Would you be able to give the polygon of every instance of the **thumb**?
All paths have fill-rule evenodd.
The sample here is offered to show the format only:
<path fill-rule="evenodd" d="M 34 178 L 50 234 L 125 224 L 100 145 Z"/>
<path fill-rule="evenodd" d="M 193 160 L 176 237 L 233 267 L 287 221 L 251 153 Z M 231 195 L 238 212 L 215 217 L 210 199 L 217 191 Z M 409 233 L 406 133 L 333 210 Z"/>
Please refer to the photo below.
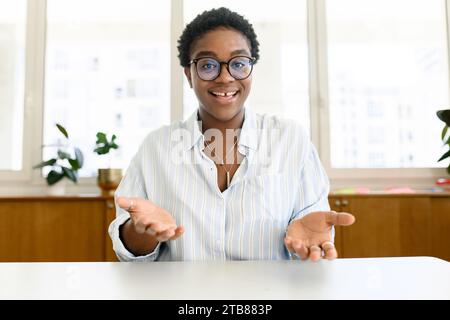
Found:
<path fill-rule="evenodd" d="M 355 222 L 355 218 L 352 214 L 344 212 L 340 212 L 330 211 L 327 216 L 327 223 L 331 225 L 343 226 L 347 226 L 351 225 Z"/>
<path fill-rule="evenodd" d="M 116 202 L 119 207 L 124 209 L 128 211 L 131 210 L 135 210 L 138 204 L 139 200 L 138 198 L 130 197 L 124 197 L 120 196 L 122 197 L 118 197 Z"/>

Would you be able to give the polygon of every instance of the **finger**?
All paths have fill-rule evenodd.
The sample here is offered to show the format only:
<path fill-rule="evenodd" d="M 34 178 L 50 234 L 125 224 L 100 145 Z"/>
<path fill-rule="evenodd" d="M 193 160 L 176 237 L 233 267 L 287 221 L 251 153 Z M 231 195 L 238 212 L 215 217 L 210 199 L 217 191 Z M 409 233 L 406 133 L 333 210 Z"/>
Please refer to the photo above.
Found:
<path fill-rule="evenodd" d="M 169 240 L 171 236 L 170 235 L 166 235 L 166 232 L 163 232 L 157 235 L 156 236 L 156 240 L 160 241 L 158 242 L 163 242 Z"/>
<path fill-rule="evenodd" d="M 155 236 L 156 234 L 156 233 L 152 228 L 148 227 L 147 227 L 145 231 L 146 233 L 152 236 Z"/>
<path fill-rule="evenodd" d="M 298 255 L 299 255 L 302 260 L 304 260 L 308 258 L 308 254 L 309 250 L 308 249 L 302 242 L 298 240 L 294 240 L 293 243 L 294 252 Z"/>
<path fill-rule="evenodd" d="M 166 228 L 163 228 L 162 224 L 155 222 L 150 222 L 146 224 L 145 225 L 145 232 L 149 234 L 150 235 L 155 236 L 160 233 L 166 230 Z"/>
<path fill-rule="evenodd" d="M 152 230 L 157 234 L 163 231 L 162 225 L 159 223 L 155 223 L 157 222 L 150 224 L 148 228 Z"/>
<path fill-rule="evenodd" d="M 176 228 L 171 228 L 169 229 L 164 232 L 163 231 L 163 236 L 168 239 L 175 235 L 175 232 Z"/>
<path fill-rule="evenodd" d="M 121 208 L 131 213 L 135 212 L 154 213 L 158 208 L 154 203 L 149 200 L 143 199 L 144 198 L 132 197 L 118 197 L 116 201 L 117 205 Z"/>
<path fill-rule="evenodd" d="M 343 226 L 347 226 L 351 225 L 355 222 L 355 218 L 352 214 L 344 212 L 329 211 L 327 215 L 327 220 L 328 224 L 332 225 Z"/>
<path fill-rule="evenodd" d="M 145 232 L 147 226 L 143 222 L 141 219 L 137 219 L 133 221 L 134 223 L 134 228 L 137 233 L 141 234 Z"/>
<path fill-rule="evenodd" d="M 322 252 L 321 248 L 316 245 L 312 245 L 309 249 L 310 252 L 309 257 L 311 260 L 311 261 L 315 262 L 319 260 L 321 258 L 321 254 Z"/>
<path fill-rule="evenodd" d="M 149 224 L 149 228 L 150 228 L 158 234 L 164 232 L 169 229 L 173 229 L 175 230 L 177 226 L 174 224 L 169 224 L 157 222 L 156 222 Z"/>
<path fill-rule="evenodd" d="M 292 238 L 288 237 L 284 237 L 286 238 L 284 239 L 285 245 L 289 252 L 294 253 L 292 252 L 296 252 L 295 251 L 292 245 L 293 241 L 292 243 Z"/>
<path fill-rule="evenodd" d="M 184 227 L 180 226 L 179 225 L 175 231 L 175 235 L 170 238 L 170 240 L 174 240 L 176 239 L 184 233 Z"/>
<path fill-rule="evenodd" d="M 175 229 L 169 229 L 167 230 L 162 232 L 156 235 L 156 239 L 159 241 L 166 241 L 175 234 Z"/>
<path fill-rule="evenodd" d="M 118 197 L 116 202 L 119 207 L 128 211 L 135 211 L 139 205 L 140 204 L 140 200 L 139 198 L 131 197 Z"/>
<path fill-rule="evenodd" d="M 331 260 L 337 258 L 337 252 L 334 244 L 330 241 L 323 242 L 321 246 L 325 253 L 324 255 L 326 259 Z"/>
<path fill-rule="evenodd" d="M 165 232 L 169 231 L 173 231 L 173 234 L 175 234 L 176 227 L 172 226 L 173 227 L 167 227 L 164 225 L 157 223 L 153 223 L 148 225 L 147 224 L 145 232 L 153 236 L 162 236 Z M 156 225 L 156 230 L 155 228 Z"/>
<path fill-rule="evenodd" d="M 149 228 L 151 224 L 151 219 L 146 215 L 137 215 L 132 213 L 131 216 L 132 220 L 134 224 L 135 229 L 137 233 L 142 233 L 146 232 L 150 234 L 151 234 L 151 231 L 149 231 Z"/>
<path fill-rule="evenodd" d="M 168 231 L 174 232 L 172 233 L 174 234 L 177 227 L 177 226 L 173 224 L 174 225 L 170 224 L 172 225 L 166 224 L 162 224 L 161 227 L 160 231 L 158 233 L 162 234 Z"/>

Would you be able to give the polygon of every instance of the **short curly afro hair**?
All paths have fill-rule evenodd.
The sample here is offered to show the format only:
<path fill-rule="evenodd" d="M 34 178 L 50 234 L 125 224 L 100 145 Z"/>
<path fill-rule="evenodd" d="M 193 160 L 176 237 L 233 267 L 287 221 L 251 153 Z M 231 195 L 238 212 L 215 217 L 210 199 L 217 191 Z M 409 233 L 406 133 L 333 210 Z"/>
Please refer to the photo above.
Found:
<path fill-rule="evenodd" d="M 222 7 L 217 9 L 211 9 L 200 14 L 186 26 L 178 41 L 178 55 L 181 66 L 185 67 L 189 66 L 192 44 L 201 36 L 209 31 L 222 27 L 236 30 L 240 32 L 248 39 L 250 46 L 251 54 L 255 59 L 254 64 L 259 60 L 259 43 L 258 41 L 252 25 L 242 16 L 226 8 Z"/>

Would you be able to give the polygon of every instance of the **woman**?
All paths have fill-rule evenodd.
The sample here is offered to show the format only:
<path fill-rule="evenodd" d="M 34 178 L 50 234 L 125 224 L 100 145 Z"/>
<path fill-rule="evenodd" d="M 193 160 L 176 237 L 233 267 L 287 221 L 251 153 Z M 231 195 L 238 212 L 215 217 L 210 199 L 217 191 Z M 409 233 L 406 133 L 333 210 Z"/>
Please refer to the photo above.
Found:
<path fill-rule="evenodd" d="M 258 42 L 251 24 L 241 16 L 224 8 L 204 12 L 187 25 L 179 40 L 179 58 L 185 74 L 198 99 L 199 108 L 188 120 L 163 127 L 149 134 L 133 159 L 116 193 L 117 216 L 108 229 L 117 255 L 123 261 L 246 259 L 289 259 L 292 253 L 301 258 L 316 261 L 322 257 L 333 259 L 338 256 L 333 243 L 333 225 L 351 225 L 355 219 L 351 214 L 330 211 L 328 201 L 329 184 L 314 147 L 300 126 L 291 121 L 255 114 L 243 106 L 251 90 L 253 67 L 259 59 Z"/>

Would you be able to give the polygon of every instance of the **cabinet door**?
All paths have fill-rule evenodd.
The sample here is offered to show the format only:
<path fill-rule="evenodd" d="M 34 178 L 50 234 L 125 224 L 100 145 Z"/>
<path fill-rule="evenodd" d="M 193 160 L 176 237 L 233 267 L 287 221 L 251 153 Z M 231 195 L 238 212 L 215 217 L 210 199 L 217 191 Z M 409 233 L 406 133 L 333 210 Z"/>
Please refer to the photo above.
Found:
<path fill-rule="evenodd" d="M 431 208 L 432 215 L 431 226 L 432 230 L 431 237 L 431 252 L 429 255 L 433 256 L 438 257 L 445 260 L 450 261 L 450 197 L 435 197 L 431 199 Z"/>
<path fill-rule="evenodd" d="M 114 200 L 113 198 L 111 199 L 106 200 L 106 205 L 107 209 L 106 211 L 105 232 L 105 261 L 114 262 L 114 261 L 118 261 L 117 257 L 114 251 L 113 250 L 112 241 L 108 233 L 109 226 L 116 216 L 116 212 L 115 207 Z"/>
<path fill-rule="evenodd" d="M 105 208 L 105 201 L 101 200 L 73 201 L 61 199 L 54 200 L 22 201 L 18 200 L 10 201 L 1 201 L 0 206 L 0 262 L 40 262 L 103 261 L 105 246 L 104 240 Z"/>
<path fill-rule="evenodd" d="M 344 258 L 403 256 L 411 256 L 430 255 L 430 197 L 343 197 L 342 201 L 347 200 L 349 204 L 345 210 L 355 215 L 357 221 L 351 226 L 342 228 L 341 234 Z"/>

